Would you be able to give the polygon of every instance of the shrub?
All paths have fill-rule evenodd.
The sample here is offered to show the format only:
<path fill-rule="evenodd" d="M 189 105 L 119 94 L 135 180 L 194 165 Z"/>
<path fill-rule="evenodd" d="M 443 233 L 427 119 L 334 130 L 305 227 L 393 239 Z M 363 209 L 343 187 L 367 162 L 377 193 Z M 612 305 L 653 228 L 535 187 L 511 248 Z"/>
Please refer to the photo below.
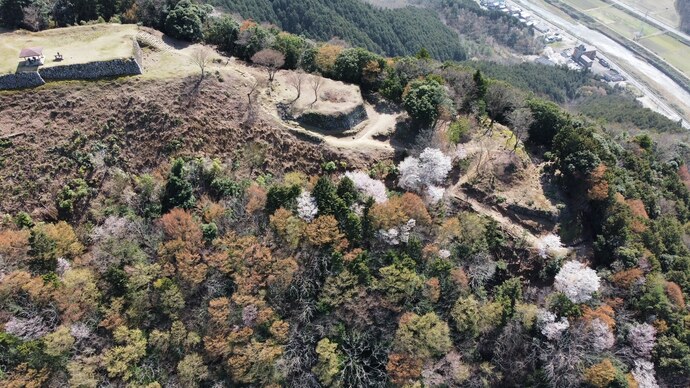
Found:
<path fill-rule="evenodd" d="M 410 116 L 423 125 L 433 125 L 439 117 L 443 106 L 449 104 L 445 88 L 435 80 L 417 80 L 411 82 L 407 87 L 403 97 L 403 105 Z"/>
<path fill-rule="evenodd" d="M 163 212 L 167 212 L 176 207 L 187 209 L 194 207 L 196 200 L 193 193 L 193 188 L 191 184 L 186 178 L 184 168 L 184 161 L 181 159 L 175 159 L 173 162 L 166 186 L 162 195 L 161 202 Z"/>
<path fill-rule="evenodd" d="M 617 370 L 608 357 L 601 362 L 590 367 L 585 370 L 584 375 L 585 381 L 597 388 L 605 388 L 616 379 Z"/>
<path fill-rule="evenodd" d="M 450 350 L 452 346 L 450 338 L 448 325 L 435 314 L 432 312 L 421 316 L 413 313 L 405 313 L 400 319 L 398 328 L 395 335 L 395 342 L 394 347 L 402 352 L 415 355 L 423 359 L 442 356 Z"/>
<path fill-rule="evenodd" d="M 199 41 L 203 38 L 203 25 L 207 17 L 211 10 L 210 6 L 194 3 L 190 0 L 182 0 L 177 3 L 174 9 L 169 12 L 165 22 L 165 29 L 168 34 L 175 38 L 194 42 Z"/>

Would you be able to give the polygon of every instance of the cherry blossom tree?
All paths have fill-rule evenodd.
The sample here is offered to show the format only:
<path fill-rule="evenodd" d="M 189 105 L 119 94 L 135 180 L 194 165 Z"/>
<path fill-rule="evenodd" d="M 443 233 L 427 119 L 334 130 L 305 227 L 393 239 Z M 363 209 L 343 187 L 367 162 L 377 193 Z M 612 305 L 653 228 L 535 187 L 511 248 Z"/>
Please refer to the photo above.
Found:
<path fill-rule="evenodd" d="M 537 323 L 542 334 L 548 339 L 552 341 L 556 341 L 560 339 L 564 331 L 568 329 L 570 325 L 567 319 L 562 316 L 560 320 L 556 320 L 556 315 L 546 310 L 540 310 L 537 315 Z"/>
<path fill-rule="evenodd" d="M 345 172 L 346 177 L 352 180 L 357 190 L 366 196 L 371 197 L 378 203 L 385 203 L 388 199 L 385 186 L 383 182 L 372 178 L 366 173 L 359 171 Z"/>
<path fill-rule="evenodd" d="M 650 361 L 639 359 L 634 361 L 635 365 L 631 372 L 635 380 L 638 384 L 638 388 L 658 388 L 659 386 L 656 381 L 654 368 L 654 364 Z"/>
<path fill-rule="evenodd" d="M 5 325 L 4 330 L 7 333 L 26 341 L 40 338 L 49 333 L 50 329 L 47 324 L 40 316 L 36 316 L 29 318 L 18 318 L 13 316 Z"/>
<path fill-rule="evenodd" d="M 399 186 L 404 189 L 419 192 L 426 192 L 430 199 L 439 199 L 439 189 L 437 186 L 443 183 L 452 168 L 451 158 L 447 156 L 440 150 L 431 148 L 427 148 L 420 154 L 419 158 L 412 157 L 408 157 L 399 164 L 398 169 L 400 173 Z"/>
<path fill-rule="evenodd" d="M 543 258 L 552 257 L 555 255 L 555 252 L 563 247 L 560 237 L 554 234 L 549 234 L 542 237 L 538 240 L 537 245 L 539 255 Z"/>
<path fill-rule="evenodd" d="M 600 279 L 594 270 L 579 262 L 575 261 L 568 261 L 563 266 L 555 278 L 554 286 L 557 290 L 562 292 L 574 303 L 583 303 L 588 301 L 592 298 L 592 294 L 598 290 L 600 286 Z"/>
<path fill-rule="evenodd" d="M 430 204 L 435 204 L 442 200 L 446 190 L 445 188 L 438 186 L 434 186 L 432 185 L 427 188 L 426 196 L 427 200 Z"/>
<path fill-rule="evenodd" d="M 656 332 L 657 332 L 655 327 L 646 323 L 634 324 L 629 331 L 627 338 L 636 354 L 641 357 L 648 358 L 650 357 L 655 344 Z"/>
<path fill-rule="evenodd" d="M 394 227 L 389 229 L 383 229 L 379 231 L 379 235 L 383 241 L 390 245 L 398 245 L 401 243 L 408 243 L 410 235 L 412 231 L 416 225 L 416 219 L 410 219 L 404 224 L 398 227 Z"/>
<path fill-rule="evenodd" d="M 303 191 L 297 198 L 297 212 L 299 217 L 303 220 L 309 222 L 313 221 L 318 212 L 317 204 L 315 198 L 307 191 Z"/>
<path fill-rule="evenodd" d="M 609 349 L 614 346 L 615 339 L 613 334 L 609 326 L 600 319 L 596 318 L 590 323 L 588 332 L 589 342 L 596 351 L 600 352 L 604 350 Z"/>

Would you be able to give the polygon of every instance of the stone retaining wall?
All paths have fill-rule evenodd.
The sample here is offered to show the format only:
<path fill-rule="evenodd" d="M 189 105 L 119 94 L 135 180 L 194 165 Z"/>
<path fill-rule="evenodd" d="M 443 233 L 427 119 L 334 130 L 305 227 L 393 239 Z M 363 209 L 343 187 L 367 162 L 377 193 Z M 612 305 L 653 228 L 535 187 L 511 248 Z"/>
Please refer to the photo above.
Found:
<path fill-rule="evenodd" d="M 142 74 L 142 50 L 134 37 L 132 41 L 133 46 L 132 57 L 127 59 L 118 59 L 107 61 L 102 61 L 79 64 L 67 65 L 44 68 L 39 68 L 38 72 L 33 72 L 10 74 L 0 76 L 0 90 L 16 89 L 37 87 L 43 85 L 48 81 L 67 80 L 90 80 Z"/>
<path fill-rule="evenodd" d="M 358 105 L 349 111 L 339 112 L 336 114 L 327 115 L 313 112 L 307 112 L 297 117 L 297 121 L 304 125 L 313 126 L 327 132 L 341 132 L 349 130 L 355 127 L 368 118 L 366 111 L 363 105 Z"/>
<path fill-rule="evenodd" d="M 21 73 L 2 75 L 0 77 L 0 90 L 20 89 L 25 88 L 31 88 L 43 85 L 45 84 L 45 80 L 36 72 L 29 72 L 25 73 Z"/>
<path fill-rule="evenodd" d="M 141 68 L 134 58 L 128 59 L 117 59 L 109 61 L 103 61 L 52 67 L 39 69 L 39 73 L 46 81 L 57 80 L 88 80 L 142 74 Z"/>
<path fill-rule="evenodd" d="M 133 50 L 133 57 L 139 66 L 141 72 L 143 65 L 143 53 L 141 48 L 135 36 L 132 38 Z"/>

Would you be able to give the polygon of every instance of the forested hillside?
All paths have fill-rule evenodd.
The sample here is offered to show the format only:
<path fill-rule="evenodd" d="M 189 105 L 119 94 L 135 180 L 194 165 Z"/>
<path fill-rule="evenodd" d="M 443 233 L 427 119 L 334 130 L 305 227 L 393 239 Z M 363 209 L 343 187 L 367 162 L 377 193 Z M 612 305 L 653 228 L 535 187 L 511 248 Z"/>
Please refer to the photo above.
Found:
<path fill-rule="evenodd" d="M 420 8 L 407 8 L 391 10 L 378 9 L 359 0 L 343 0 L 339 1 L 319 0 L 291 1 L 287 0 L 211 0 L 212 4 L 221 6 L 231 12 L 238 12 L 242 17 L 272 23 L 287 31 L 305 35 L 310 38 L 326 42 L 335 36 L 345 40 L 354 46 L 363 47 L 375 52 L 392 56 L 413 55 L 422 48 L 426 48 L 434 58 L 442 60 L 450 59 L 457 60 L 464 59 L 466 55 L 456 33 L 444 25 L 434 11 Z"/>
<path fill-rule="evenodd" d="M 145 0 L 130 3 L 111 17 L 160 26 L 171 36 L 204 45 L 186 45 L 142 27 L 144 69 L 189 67 L 190 52 L 202 65 L 188 73 L 148 73 L 136 78 L 59 82 L 37 89 L 0 92 L 0 387 L 214 387 L 473 387 L 634 388 L 690 386 L 690 138 L 678 125 L 641 106 L 626 91 L 595 80 L 591 73 L 531 64 L 509 66 L 480 61 L 439 62 L 424 54 L 390 59 L 361 48 L 318 42 L 252 22 L 212 16 L 210 8 L 182 0 L 169 9 Z M 323 85 L 337 83 L 367 94 L 376 115 L 396 114 L 391 126 L 366 140 L 390 151 L 355 150 L 348 136 L 333 140 L 279 117 L 286 89 L 341 108 L 342 96 Z M 60 23 L 71 23 L 87 14 L 88 6 L 61 13 Z M 22 23 L 34 22 L 32 10 L 20 7 Z M 0 8 L 4 24 L 10 24 L 8 8 Z"/>

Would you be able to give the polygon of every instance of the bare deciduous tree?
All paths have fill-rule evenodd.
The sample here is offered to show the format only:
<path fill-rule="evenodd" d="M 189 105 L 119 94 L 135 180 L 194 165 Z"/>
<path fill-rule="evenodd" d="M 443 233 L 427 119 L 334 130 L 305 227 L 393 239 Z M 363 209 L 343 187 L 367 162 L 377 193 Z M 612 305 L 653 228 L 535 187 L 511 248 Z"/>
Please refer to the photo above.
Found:
<path fill-rule="evenodd" d="M 319 95 L 320 94 L 318 94 L 323 82 L 323 76 L 322 78 L 320 74 L 316 74 L 311 77 L 310 82 L 311 89 L 313 90 L 314 94 L 314 100 L 312 104 L 316 103 L 318 101 Z"/>
<path fill-rule="evenodd" d="M 256 94 L 262 82 L 258 79 L 254 79 L 256 80 L 251 84 L 250 85 L 250 89 L 248 93 L 247 94 L 248 99 L 248 103 L 251 107 L 253 100 L 253 98 Z"/>
<path fill-rule="evenodd" d="M 516 92 L 513 87 L 506 83 L 502 82 L 494 82 L 488 86 L 485 99 L 486 101 L 486 108 L 489 115 L 491 127 L 496 119 L 500 119 L 509 110 L 518 105 L 517 103 L 518 97 Z"/>
<path fill-rule="evenodd" d="M 191 56 L 191 60 L 194 64 L 198 66 L 201 72 L 201 76 L 200 79 L 203 79 L 205 76 L 206 69 L 208 65 L 211 61 L 211 52 L 207 49 L 203 47 L 194 50 Z"/>
<path fill-rule="evenodd" d="M 296 102 L 301 96 L 302 87 L 305 77 L 305 73 L 300 70 L 296 70 L 291 73 L 288 78 L 288 83 L 295 88 L 297 92 L 297 96 L 295 98 L 292 102 Z"/>
<path fill-rule="evenodd" d="M 263 83 L 263 79 L 256 78 L 254 82 L 249 85 L 250 88 L 247 94 L 248 101 L 247 110 L 247 116 L 245 120 L 245 124 L 250 125 L 256 120 L 258 111 L 256 101 L 258 96 L 259 90 Z"/>
<path fill-rule="evenodd" d="M 254 54 L 251 59 L 253 63 L 266 67 L 268 72 L 269 78 L 269 83 L 273 82 L 276 72 L 285 64 L 285 56 L 280 52 L 276 50 L 272 49 L 264 49 Z"/>
<path fill-rule="evenodd" d="M 508 116 L 508 121 L 511 123 L 512 131 L 516 139 L 515 145 L 513 151 L 517 150 L 520 142 L 524 142 L 526 140 L 529 128 L 534 121 L 530 108 L 519 108 L 512 111 Z"/>

